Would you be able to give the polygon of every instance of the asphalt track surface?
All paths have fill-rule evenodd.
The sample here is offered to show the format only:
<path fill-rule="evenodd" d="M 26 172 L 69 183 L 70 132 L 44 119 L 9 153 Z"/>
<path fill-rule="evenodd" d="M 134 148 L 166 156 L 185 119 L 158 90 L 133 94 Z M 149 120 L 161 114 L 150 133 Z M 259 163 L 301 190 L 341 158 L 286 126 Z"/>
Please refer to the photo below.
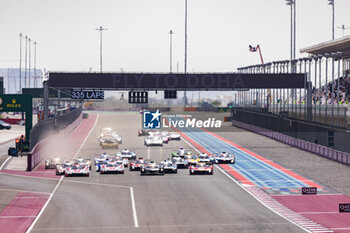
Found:
<path fill-rule="evenodd" d="M 31 232 L 107 232 L 248 232 L 305 232 L 305 231 L 266 208 L 223 173 L 215 168 L 213 176 L 189 176 L 187 169 L 179 170 L 177 174 L 167 174 L 163 176 L 145 176 L 141 177 L 139 172 L 131 172 L 127 170 L 124 175 L 119 174 L 101 175 L 93 169 L 89 177 L 73 177 L 65 178 L 60 182 L 52 180 L 44 180 L 32 178 L 11 177 L 11 179 L 18 179 L 0 185 L 23 189 L 27 188 L 51 192 L 56 186 L 56 190 Z M 140 126 L 141 116 L 136 113 L 118 113 L 116 114 L 100 114 L 96 125 L 79 152 L 78 156 L 92 159 L 94 155 L 103 152 L 99 147 L 97 139 L 101 128 L 109 126 L 117 130 L 123 137 L 123 143 L 119 149 L 128 148 L 137 152 L 138 156 L 158 161 L 165 159 L 170 156 L 171 151 L 183 147 L 194 150 L 183 141 L 173 141 L 163 147 L 146 148 L 143 144 L 143 137 L 137 137 L 137 131 Z M 115 150 L 104 150 L 112 153 Z M 32 182 L 27 184 L 26 180 Z"/>

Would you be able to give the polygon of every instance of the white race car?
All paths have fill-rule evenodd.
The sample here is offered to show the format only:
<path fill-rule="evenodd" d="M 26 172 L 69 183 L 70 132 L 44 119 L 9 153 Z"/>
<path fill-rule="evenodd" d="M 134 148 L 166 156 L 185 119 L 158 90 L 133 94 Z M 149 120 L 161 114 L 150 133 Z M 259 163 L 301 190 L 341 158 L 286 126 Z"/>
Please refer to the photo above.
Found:
<path fill-rule="evenodd" d="M 214 157 L 213 155 L 209 155 L 205 153 L 200 153 L 198 156 L 198 163 L 200 163 L 213 164 L 214 162 Z"/>
<path fill-rule="evenodd" d="M 111 136 L 116 140 L 118 144 L 122 144 L 122 137 L 111 128 L 110 127 L 106 127 L 102 129 L 100 134 L 99 139 L 100 143 L 101 143 L 103 138 Z"/>
<path fill-rule="evenodd" d="M 91 160 L 89 159 L 85 159 L 81 157 L 79 157 L 73 160 L 75 161 L 73 162 L 78 163 L 83 166 L 88 166 L 90 171 L 91 169 Z"/>
<path fill-rule="evenodd" d="M 110 162 L 106 164 L 102 164 L 100 167 L 100 174 L 111 173 L 119 173 L 124 174 L 124 165 L 122 160 L 120 160 L 116 161 Z"/>
<path fill-rule="evenodd" d="M 147 136 L 146 138 L 145 136 L 144 143 L 147 146 L 151 146 L 156 145 L 163 146 L 163 141 L 162 137 L 156 136 Z"/>
<path fill-rule="evenodd" d="M 233 153 L 222 152 L 215 155 L 215 163 L 227 163 L 234 164 L 235 162 L 235 157 Z"/>
<path fill-rule="evenodd" d="M 119 156 L 123 158 L 126 158 L 130 160 L 132 159 L 135 160 L 136 158 L 136 153 L 132 151 L 131 151 L 128 149 L 124 149 L 119 153 L 117 153 L 117 156 Z"/>
<path fill-rule="evenodd" d="M 171 141 L 172 140 L 180 140 L 181 139 L 181 135 L 179 133 L 175 132 L 169 132 L 168 135 Z"/>
<path fill-rule="evenodd" d="M 65 176 L 67 176 L 78 175 L 89 176 L 89 167 L 87 166 L 79 165 L 81 164 L 77 163 L 70 166 L 69 166 L 65 168 Z"/>

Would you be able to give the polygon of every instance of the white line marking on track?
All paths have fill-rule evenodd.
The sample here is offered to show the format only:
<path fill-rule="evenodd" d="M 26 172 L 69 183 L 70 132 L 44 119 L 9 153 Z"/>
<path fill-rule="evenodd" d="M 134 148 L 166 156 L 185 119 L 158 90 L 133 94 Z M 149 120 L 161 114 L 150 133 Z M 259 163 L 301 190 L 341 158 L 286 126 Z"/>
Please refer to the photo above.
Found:
<path fill-rule="evenodd" d="M 293 224 L 297 226 L 303 230 L 307 232 L 311 233 L 311 231 L 302 226 L 288 218 L 282 215 L 267 205 L 262 201 L 260 200 L 255 196 L 253 194 L 237 181 L 234 179 L 217 165 L 214 166 L 218 169 L 226 176 L 232 181 L 235 183 L 244 190 L 248 193 L 255 199 L 267 208 L 276 214 Z M 183 137 L 183 140 L 195 150 L 199 153 L 200 153 L 198 149 L 196 148 L 190 143 L 185 139 Z"/>
<path fill-rule="evenodd" d="M 12 157 L 11 156 L 7 158 L 3 163 L 0 168 L 1 171 L 3 168 L 6 164 Z"/>
<path fill-rule="evenodd" d="M 54 194 L 58 188 L 64 178 L 62 175 L 58 182 L 53 191 L 50 195 L 50 196 L 43 207 L 40 211 L 39 213 L 30 226 L 27 230 L 26 233 L 30 233 L 33 228 L 46 208 L 48 204 L 52 198 Z M 82 143 L 81 144 L 79 148 L 74 157 L 75 158 L 79 153 L 81 149 L 87 140 L 97 124 L 99 117 L 99 115 L 97 115 L 97 116 L 94 123 L 93 127 L 92 127 Z"/>
<path fill-rule="evenodd" d="M 54 194 L 58 188 L 62 181 L 64 177 L 65 176 L 62 176 L 59 181 L 55 187 L 53 191 L 50 195 L 50 196 L 44 205 L 41 209 L 39 213 L 32 223 L 30 227 L 27 229 L 26 233 L 32 232 L 31 231 L 36 223 L 39 219 L 42 214 L 46 208 L 48 204 L 52 198 Z"/>
<path fill-rule="evenodd" d="M 134 198 L 134 194 L 133 189 L 134 188 L 130 187 L 130 191 L 131 199 L 133 214 L 134 222 L 135 227 L 139 227 L 137 215 L 135 202 Z"/>
<path fill-rule="evenodd" d="M 118 188 L 127 188 L 130 190 L 131 202 L 133 214 L 134 225 L 135 227 L 139 227 L 137 215 L 136 208 L 135 200 L 134 195 L 133 187 L 129 186 L 117 185 L 108 184 L 98 183 L 91 182 L 79 181 L 67 180 L 67 179 L 63 182 L 77 183 L 91 185 L 100 186 L 104 186 Z"/>

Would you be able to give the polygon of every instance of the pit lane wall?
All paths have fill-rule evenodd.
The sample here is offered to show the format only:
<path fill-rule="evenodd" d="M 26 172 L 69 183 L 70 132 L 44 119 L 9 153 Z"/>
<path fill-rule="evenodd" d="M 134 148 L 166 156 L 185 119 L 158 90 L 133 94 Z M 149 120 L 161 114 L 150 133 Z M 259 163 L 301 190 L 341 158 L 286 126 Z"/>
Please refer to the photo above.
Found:
<path fill-rule="evenodd" d="M 350 144 L 348 143 L 350 139 L 350 132 L 344 130 L 336 129 L 309 123 L 296 121 L 297 120 L 279 118 L 278 116 L 273 116 L 268 114 L 260 113 L 239 109 L 234 109 L 232 112 L 232 125 L 241 128 L 269 137 L 281 142 L 324 157 L 345 164 L 350 165 Z M 333 147 L 328 146 L 331 143 Z"/>
<path fill-rule="evenodd" d="M 82 106 L 64 115 L 57 117 L 41 121 L 34 126 L 30 133 L 31 137 L 30 144 L 32 150 L 28 153 L 27 162 L 27 171 L 32 171 L 43 159 L 49 152 L 50 148 L 45 148 L 45 145 L 49 144 L 52 145 L 57 139 L 57 135 L 58 131 L 62 135 L 67 135 L 71 133 L 80 123 L 83 117 L 82 110 Z"/>

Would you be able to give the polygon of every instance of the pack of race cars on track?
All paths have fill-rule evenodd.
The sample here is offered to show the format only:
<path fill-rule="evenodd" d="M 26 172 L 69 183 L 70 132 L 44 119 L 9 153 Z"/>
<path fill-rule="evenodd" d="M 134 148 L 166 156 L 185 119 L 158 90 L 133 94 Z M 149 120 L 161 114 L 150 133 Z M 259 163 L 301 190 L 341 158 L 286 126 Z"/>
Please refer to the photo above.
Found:
<path fill-rule="evenodd" d="M 188 169 L 190 175 L 197 174 L 207 174 L 212 175 L 214 171 L 214 164 L 225 163 L 235 164 L 235 157 L 233 153 L 222 152 L 213 154 L 200 153 L 195 155 L 190 151 L 180 147 L 180 149 L 172 152 L 170 157 L 158 163 L 150 160 L 146 160 L 142 157 L 137 157 L 137 153 L 127 149 L 123 149 L 122 151 L 111 154 L 105 152 L 95 155 L 92 163 L 91 159 L 78 158 L 70 159 L 61 159 L 57 157 L 45 160 L 45 169 L 56 169 L 56 175 L 75 176 L 89 176 L 92 166 L 94 166 L 96 172 L 103 174 L 111 173 L 124 174 L 125 168 L 129 168 L 129 171 L 139 171 L 141 176 L 146 175 L 163 175 L 166 173 L 177 173 L 179 168 Z M 139 136 L 145 136 L 144 142 L 146 146 L 157 145 L 162 145 L 172 140 L 181 140 L 180 134 L 175 132 L 153 131 L 140 130 L 138 133 Z M 110 128 L 103 128 L 99 138 L 99 142 L 102 148 L 118 148 L 122 141 L 122 137 Z M 106 138 L 113 138 L 113 142 L 108 145 Z"/>

